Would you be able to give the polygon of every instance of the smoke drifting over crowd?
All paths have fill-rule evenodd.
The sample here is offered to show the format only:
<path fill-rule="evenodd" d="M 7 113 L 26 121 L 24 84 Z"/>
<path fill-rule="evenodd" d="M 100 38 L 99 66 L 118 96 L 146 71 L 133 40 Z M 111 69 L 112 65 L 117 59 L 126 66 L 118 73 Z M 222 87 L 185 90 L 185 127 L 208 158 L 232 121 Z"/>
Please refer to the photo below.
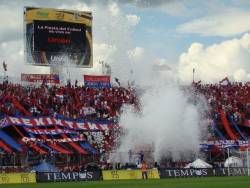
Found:
<path fill-rule="evenodd" d="M 180 156 L 181 152 L 190 151 L 198 152 L 201 135 L 203 131 L 202 114 L 206 108 L 206 104 L 199 97 L 196 106 L 190 101 L 191 93 L 185 92 L 178 83 L 178 79 L 189 84 L 192 78 L 192 69 L 195 68 L 197 79 L 208 81 L 216 82 L 226 76 L 231 76 L 236 80 L 249 80 L 249 54 L 250 34 L 245 34 L 239 39 L 234 39 L 205 47 L 199 43 L 192 43 L 186 53 L 182 54 L 171 70 L 159 71 L 154 71 L 154 65 L 150 62 L 155 62 L 156 58 L 162 58 L 155 55 L 150 54 L 145 47 L 141 47 L 136 45 L 131 36 L 136 25 L 144 19 L 135 14 L 125 14 L 117 2 L 126 3 L 128 1 L 110 1 L 99 4 L 91 4 L 75 1 L 72 3 L 68 1 L 53 1 L 52 7 L 60 8 L 93 11 L 94 61 L 94 67 L 90 70 L 71 67 L 67 68 L 65 75 L 73 80 L 77 79 L 82 81 L 82 75 L 87 73 L 101 74 L 101 66 L 98 62 L 101 60 L 107 62 L 112 66 L 112 77 L 119 77 L 123 86 L 128 80 L 136 82 L 137 89 L 142 90 L 140 94 L 141 112 L 137 115 L 132 107 L 124 107 L 119 123 L 125 131 L 125 135 L 121 137 L 121 144 L 116 153 L 123 152 L 128 153 L 128 151 L 140 147 L 147 146 L 154 151 L 154 159 L 158 161 L 161 157 L 170 153 L 177 160 Z M 20 71 L 25 72 L 32 72 L 47 73 L 49 68 L 33 67 L 26 67 L 23 61 L 24 55 L 22 36 L 22 9 L 25 5 L 17 1 L 13 4 L 6 1 L 6 5 L 0 5 L 3 10 L 2 15 L 6 24 L 2 24 L 2 28 L 0 38 L 0 49 L 2 52 L 2 58 L 8 62 L 10 75 L 19 75 Z M 163 1 L 148 1 L 137 1 L 136 6 L 148 8 L 158 5 L 164 5 Z M 170 3 L 175 1 L 169 1 L 170 7 L 174 6 L 181 10 L 184 8 L 182 4 Z M 31 1 L 33 6 L 47 6 L 47 4 L 36 1 Z M 168 8 L 168 14 L 171 15 L 171 8 Z"/>
<path fill-rule="evenodd" d="M 137 68 L 145 73 L 141 77 L 137 75 L 135 82 L 139 85 L 140 106 L 140 112 L 136 113 L 134 109 L 130 106 L 125 106 L 122 113 L 119 124 L 124 131 L 124 135 L 120 139 L 120 146 L 117 150 L 117 155 L 113 155 L 112 159 L 116 161 L 128 162 L 128 152 L 131 150 L 138 153 L 140 150 L 144 150 L 144 152 L 153 151 L 153 159 L 158 161 L 163 157 L 171 157 L 175 160 L 182 158 L 188 159 L 190 156 L 187 154 L 192 152 L 198 154 L 199 150 L 199 146 L 201 139 L 202 132 L 206 131 L 205 127 L 202 123 L 202 115 L 205 111 L 207 109 L 206 104 L 199 95 L 196 98 L 196 104 L 193 103 L 194 96 L 191 90 L 186 90 L 176 82 L 171 70 L 160 72 L 162 71 L 155 72 L 153 68 L 149 70 L 145 70 L 145 67 Z M 124 153 L 121 156 L 120 153 Z M 182 154 L 185 153 L 184 157 Z"/>

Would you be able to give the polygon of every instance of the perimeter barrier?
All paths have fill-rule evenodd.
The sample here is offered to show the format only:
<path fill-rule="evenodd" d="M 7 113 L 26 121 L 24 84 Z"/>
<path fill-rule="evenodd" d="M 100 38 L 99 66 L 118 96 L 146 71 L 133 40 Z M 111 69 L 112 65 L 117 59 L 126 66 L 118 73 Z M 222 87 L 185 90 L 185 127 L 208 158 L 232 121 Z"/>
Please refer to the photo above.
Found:
<path fill-rule="evenodd" d="M 160 178 L 174 178 L 193 177 L 203 177 L 222 176 L 247 176 L 248 174 L 248 169 L 246 168 L 234 167 L 232 168 L 202 168 L 198 169 L 186 168 L 187 169 L 183 168 L 168 169 L 170 168 L 165 169 L 161 169 L 159 170 Z"/>
<path fill-rule="evenodd" d="M 31 183 L 36 183 L 36 174 L 34 173 L 1 173 L 0 176 L 0 184 L 21 184 L 26 183 L 24 184 Z"/>
<path fill-rule="evenodd" d="M 94 181 L 101 180 L 101 171 L 82 171 L 78 172 L 74 171 L 76 172 L 40 172 L 36 173 L 36 178 L 37 182 L 62 182 L 79 181 Z"/>
<path fill-rule="evenodd" d="M 142 179 L 142 174 L 141 170 L 103 170 L 102 172 L 103 180 L 121 180 L 138 179 Z M 150 169 L 147 171 L 148 179 L 160 179 L 160 177 L 157 169 Z"/>
<path fill-rule="evenodd" d="M 60 182 L 85 181 L 118 180 L 131 180 L 142 179 L 142 174 L 141 170 L 138 169 L 134 170 L 103 170 L 95 171 L 87 170 L 83 171 L 65 172 L 48 172 L 26 173 L 0 173 L 0 184 L 16 184 L 29 183 L 52 182 Z M 160 170 L 154 169 L 150 169 L 147 171 L 148 179 L 156 179 L 173 178 L 204 177 L 227 176 L 247 176 L 249 172 L 247 168 L 239 168 L 235 167 L 233 168 L 202 168 L 198 169 L 186 168 L 174 168 L 158 169 Z"/>

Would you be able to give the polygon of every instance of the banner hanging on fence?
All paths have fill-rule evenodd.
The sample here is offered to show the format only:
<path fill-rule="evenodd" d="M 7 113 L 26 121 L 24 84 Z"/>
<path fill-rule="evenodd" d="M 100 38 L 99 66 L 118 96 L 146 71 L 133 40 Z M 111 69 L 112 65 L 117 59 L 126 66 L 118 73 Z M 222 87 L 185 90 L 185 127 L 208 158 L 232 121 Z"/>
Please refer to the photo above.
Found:
<path fill-rule="evenodd" d="M 87 140 L 83 137 L 79 137 L 81 136 L 73 138 L 68 138 L 54 139 L 44 138 L 46 139 L 41 138 L 37 138 L 33 137 L 32 138 L 28 137 L 24 137 L 23 136 L 22 141 L 26 143 L 31 142 L 46 142 L 59 143 L 72 142 L 85 141 Z"/>
<path fill-rule="evenodd" d="M 205 169 L 207 168 L 201 169 L 188 169 L 182 168 L 184 169 L 179 168 L 181 169 L 160 169 L 160 177 L 163 178 L 169 178 L 186 177 L 203 177 L 214 176 L 213 171 L 213 169 Z"/>
<path fill-rule="evenodd" d="M 250 141 L 238 140 L 217 140 L 213 141 L 205 141 L 200 144 L 201 149 L 212 149 L 213 146 L 215 146 L 220 149 L 222 149 L 234 147 L 249 147 L 250 145 Z"/>
<path fill-rule="evenodd" d="M 141 170 L 102 170 L 103 180 L 119 180 L 138 179 L 142 179 L 142 174 Z M 160 177 L 157 169 L 149 169 L 147 172 L 148 178 L 151 179 L 159 179 Z"/>
<path fill-rule="evenodd" d="M 32 128 L 24 127 L 27 132 L 34 134 L 41 135 L 41 134 L 46 135 L 52 135 L 67 134 L 76 134 L 77 132 L 73 130 L 65 129 L 58 129 L 60 128 L 54 129 L 46 129 Z"/>
<path fill-rule="evenodd" d="M 0 176 L 0 184 L 19 184 L 26 183 L 24 184 L 31 183 L 36 183 L 36 174 L 34 173 L 1 173 Z"/>
<path fill-rule="evenodd" d="M 60 82 L 59 75 L 55 74 L 23 74 L 22 72 L 21 77 L 21 81 L 32 82 L 39 82 L 48 83 L 59 84 Z"/>
<path fill-rule="evenodd" d="M 79 181 L 89 181 L 100 180 L 101 178 L 101 172 L 99 171 L 83 171 L 79 172 L 38 172 L 36 178 L 37 178 L 37 182 L 62 182 Z"/>
<path fill-rule="evenodd" d="M 163 178 L 174 178 L 193 177 L 203 177 L 222 176 L 247 176 L 248 174 L 248 169 L 246 168 L 235 167 L 231 168 L 182 168 L 160 169 L 159 171 L 161 180 Z"/>
<path fill-rule="evenodd" d="M 84 75 L 84 85 L 87 87 L 103 88 L 109 88 L 111 87 L 110 80 L 110 76 L 105 75 L 105 76 L 88 75 L 87 75 Z"/>
<path fill-rule="evenodd" d="M 61 118 L 47 117 L 31 118 L 27 118 L 7 116 L 1 120 L 0 121 L 0 128 L 2 128 L 13 125 L 28 127 L 30 128 L 35 127 L 42 126 L 40 127 L 51 126 L 55 126 L 55 125 L 63 127 L 69 129 L 73 130 L 92 131 L 101 131 L 110 130 L 118 127 L 117 126 L 116 124 L 108 123 L 110 124 L 100 123 L 95 123 L 83 121 L 78 121 L 59 119 Z"/>

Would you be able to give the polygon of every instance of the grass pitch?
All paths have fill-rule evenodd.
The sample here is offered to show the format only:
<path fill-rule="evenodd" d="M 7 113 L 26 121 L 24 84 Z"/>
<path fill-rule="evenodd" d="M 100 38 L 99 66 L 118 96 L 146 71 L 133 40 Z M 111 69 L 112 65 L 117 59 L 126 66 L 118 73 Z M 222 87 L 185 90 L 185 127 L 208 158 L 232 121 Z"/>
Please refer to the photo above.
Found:
<path fill-rule="evenodd" d="M 166 188 L 222 188 L 250 188 L 250 177 L 210 177 L 208 178 L 185 178 L 171 179 L 149 180 L 135 180 L 105 181 L 85 182 L 81 182 L 59 183 L 49 183 L 27 184 L 0 185 L 0 188 L 57 188 Z"/>

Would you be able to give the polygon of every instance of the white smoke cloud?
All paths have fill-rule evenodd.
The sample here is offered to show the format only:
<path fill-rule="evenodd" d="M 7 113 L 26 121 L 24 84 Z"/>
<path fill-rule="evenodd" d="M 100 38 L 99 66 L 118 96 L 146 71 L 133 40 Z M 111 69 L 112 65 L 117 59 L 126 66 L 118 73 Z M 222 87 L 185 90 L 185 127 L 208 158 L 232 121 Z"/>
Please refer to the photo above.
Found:
<path fill-rule="evenodd" d="M 109 1 L 105 3 L 94 3 L 90 5 L 82 5 L 82 3 L 78 3 L 72 7 L 66 6 L 61 8 L 68 8 L 78 10 L 83 10 L 82 7 L 93 12 L 93 54 L 94 68 L 91 70 L 83 69 L 84 72 L 89 72 L 99 74 L 101 73 L 101 66 L 98 61 L 103 61 L 106 63 L 111 65 L 112 69 L 112 73 L 113 77 L 118 77 L 121 82 L 126 82 L 130 76 L 131 64 L 127 53 L 126 52 L 133 48 L 131 36 L 135 26 L 139 23 L 140 19 L 137 15 L 126 15 L 120 8 L 119 4 L 113 1 Z"/>
<path fill-rule="evenodd" d="M 128 53 L 128 57 L 131 58 L 129 59 L 135 62 L 141 61 L 142 59 L 143 57 L 144 59 L 145 53 L 145 49 L 141 47 L 135 47 L 134 49 L 128 50 L 127 55 Z"/>
<path fill-rule="evenodd" d="M 138 115 L 131 107 L 124 107 L 123 112 L 120 119 L 119 124 L 125 131 L 125 135 L 121 137 L 121 144 L 116 153 L 110 156 L 112 161 L 128 162 L 128 154 L 129 150 L 139 152 L 141 147 L 144 152 L 153 149 L 153 159 L 159 161 L 162 157 L 167 155 L 174 158 L 176 160 L 180 158 L 182 152 L 194 152 L 198 154 L 202 131 L 206 131 L 205 124 L 201 123 L 202 118 L 201 114 L 206 110 L 206 103 L 201 99 L 197 99 L 198 103 L 197 105 L 191 104 L 189 98 L 192 92 L 186 93 L 179 87 L 176 76 L 175 71 L 169 67 L 167 61 L 164 59 L 158 59 L 155 61 L 146 61 L 148 55 L 144 55 L 142 59 L 133 64 L 134 76 L 140 98 L 141 110 Z M 187 160 L 189 155 L 184 155 Z M 137 50 L 133 49 L 134 53 Z"/>
<path fill-rule="evenodd" d="M 244 34 L 241 38 L 228 40 L 223 42 L 206 47 L 199 43 L 194 43 L 189 47 L 188 51 L 182 54 L 179 59 L 179 65 L 178 70 L 181 81 L 189 84 L 192 80 L 192 73 L 193 67 L 195 70 L 195 80 L 201 80 L 207 82 L 218 82 L 226 76 L 233 80 L 238 81 L 250 81 L 250 66 L 249 62 L 250 54 L 250 34 Z"/>
<path fill-rule="evenodd" d="M 114 55 L 117 51 L 117 48 L 113 45 L 109 45 L 105 43 L 94 43 L 93 47 L 95 50 L 94 49 L 94 53 L 93 55 L 96 60 L 97 63 L 98 59 L 100 60 L 98 61 L 104 61 L 106 62 L 110 60 Z"/>
<path fill-rule="evenodd" d="M 154 62 L 154 68 L 159 70 L 160 71 L 169 70 L 173 70 L 173 69 L 169 62 L 164 58 L 156 58 Z"/>
<path fill-rule="evenodd" d="M 125 108 L 119 123 L 126 131 L 125 136 L 121 138 L 121 144 L 117 151 L 123 153 L 121 158 L 119 155 L 112 155 L 112 159 L 124 162 L 128 161 L 126 154 L 130 150 L 139 152 L 138 148 L 142 147 L 146 151 L 153 149 L 153 159 L 159 161 L 164 156 L 171 156 L 176 160 L 180 158 L 182 152 L 193 152 L 198 153 L 201 139 L 201 135 L 204 127 L 201 123 L 201 111 L 206 110 L 202 104 L 202 108 L 197 105 L 191 104 L 188 100 L 188 94 L 183 91 L 176 85 L 170 82 L 165 82 L 156 76 L 161 83 L 153 83 L 156 85 L 150 85 L 150 89 L 146 89 L 140 99 L 142 105 L 140 114 L 136 114 L 131 108 Z M 183 156 L 188 159 L 187 155 Z"/>
<path fill-rule="evenodd" d="M 140 17 L 136 15 L 128 14 L 130 15 L 126 15 L 126 17 L 130 25 L 134 26 L 138 24 L 140 21 Z"/>
<path fill-rule="evenodd" d="M 72 79 L 82 80 L 82 75 L 90 73 L 101 73 L 101 68 L 98 62 L 103 60 L 112 65 L 112 75 L 122 80 L 134 79 L 139 86 L 147 88 L 141 98 L 142 106 L 142 111 L 140 116 L 136 115 L 129 110 L 122 114 L 120 124 L 129 132 L 123 140 L 120 150 L 127 150 L 134 145 L 153 144 L 155 151 L 155 159 L 159 159 L 161 155 L 170 150 L 174 153 L 185 150 L 195 150 L 199 147 L 200 131 L 199 123 L 200 119 L 199 108 L 189 103 L 187 96 L 177 85 L 172 84 L 175 80 L 174 72 L 167 70 L 160 73 L 153 68 L 154 63 L 153 58 L 143 47 L 134 47 L 131 35 L 134 27 L 139 20 L 137 16 L 133 15 L 133 23 L 127 16 L 120 8 L 118 4 L 110 1 L 105 4 L 93 4 L 89 5 L 76 1 L 71 4 L 64 0 L 61 4 L 56 4 L 52 7 L 58 7 L 67 9 L 85 10 L 93 12 L 94 60 L 94 69 L 80 69 L 72 67 L 68 69 Z M 3 57 L 8 64 L 11 75 L 20 75 L 21 72 L 46 72 L 49 68 L 39 67 L 32 67 L 24 64 L 22 39 L 17 41 L 1 43 L 1 48 L 4 52 Z M 18 24 L 17 22 L 22 22 L 22 15 L 17 14 L 19 19 L 11 19 L 8 21 Z M 14 15 L 17 9 L 22 9 L 22 4 L 11 11 Z M 163 65 L 163 60 L 159 60 L 162 67 Z M 11 37 L 4 37 L 9 41 Z M 37 6 L 41 5 L 34 1 Z M 11 28 L 12 32 L 16 29 Z M 242 71 L 236 74 L 242 74 Z M 131 66 L 133 70 L 131 74 Z M 7 9 L 11 7 L 6 6 Z M 193 53 L 194 55 L 199 52 Z"/>

